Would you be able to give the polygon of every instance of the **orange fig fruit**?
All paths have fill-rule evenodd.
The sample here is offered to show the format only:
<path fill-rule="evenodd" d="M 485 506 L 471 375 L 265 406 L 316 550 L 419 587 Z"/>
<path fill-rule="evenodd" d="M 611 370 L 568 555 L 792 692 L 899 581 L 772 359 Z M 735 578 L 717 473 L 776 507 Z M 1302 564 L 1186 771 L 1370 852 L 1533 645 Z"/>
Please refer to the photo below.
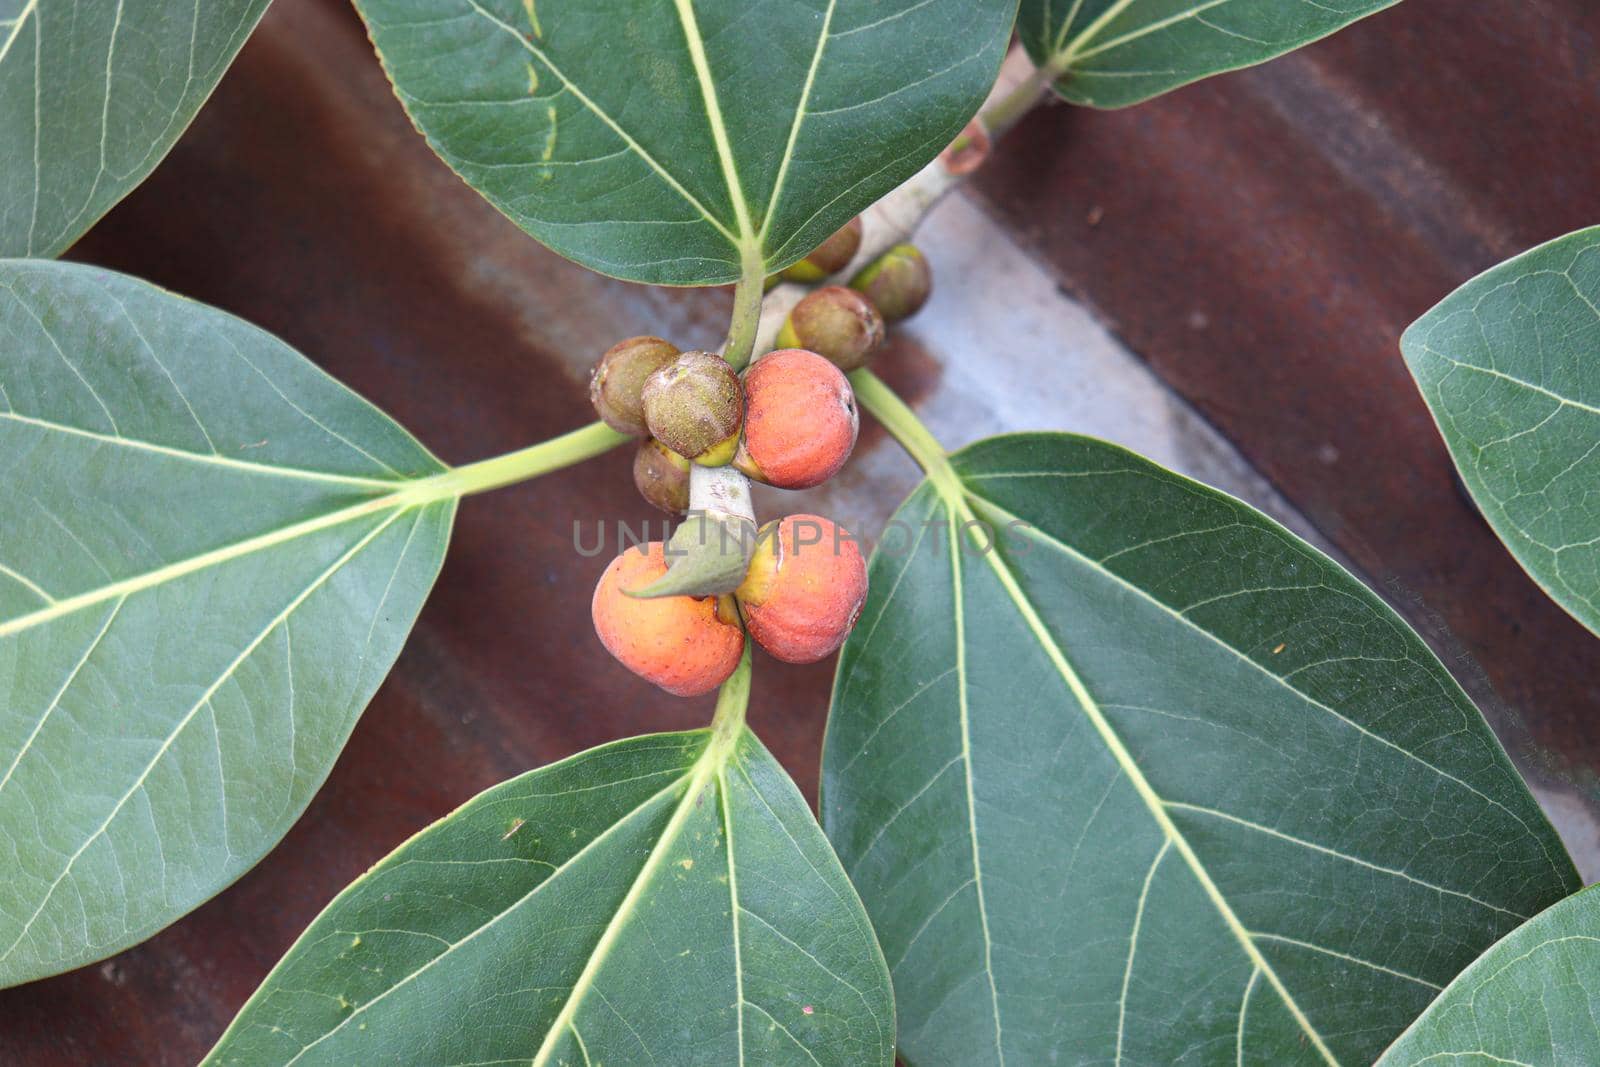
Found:
<path fill-rule="evenodd" d="M 644 588 L 664 575 L 668 569 L 663 542 L 654 542 L 628 549 L 610 563 L 601 577 L 591 602 L 595 630 L 607 650 L 632 672 L 676 696 L 696 697 L 714 690 L 732 675 L 742 656 L 745 638 L 731 597 L 638 599 L 628 595 L 628 591 Z"/>
<path fill-rule="evenodd" d="M 746 413 L 744 432 L 733 461 L 745 475 L 778 488 L 801 489 L 820 485 L 835 475 L 852 453 L 860 423 L 853 390 L 842 372 L 824 357 L 805 350 L 787 349 L 770 353 L 754 363 L 745 373 Z"/>
<path fill-rule="evenodd" d="M 829 519 L 801 513 L 763 526 L 746 579 L 735 593 L 752 637 L 776 659 L 797 664 L 812 663 L 828 657 L 842 645 L 857 621 L 867 596 L 867 568 L 855 539 Z"/>

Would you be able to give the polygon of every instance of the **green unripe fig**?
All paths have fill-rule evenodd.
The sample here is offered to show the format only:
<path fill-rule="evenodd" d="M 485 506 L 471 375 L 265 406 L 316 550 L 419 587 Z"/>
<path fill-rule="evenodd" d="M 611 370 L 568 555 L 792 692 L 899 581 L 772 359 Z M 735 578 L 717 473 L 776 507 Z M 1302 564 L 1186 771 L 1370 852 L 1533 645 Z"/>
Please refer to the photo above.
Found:
<path fill-rule="evenodd" d="M 744 415 L 744 391 L 738 375 L 722 357 L 708 352 L 687 352 L 649 377 L 642 392 L 645 421 L 651 435 L 674 452 L 704 466 L 723 466 L 731 461 L 736 450 Z"/>
<path fill-rule="evenodd" d="M 657 337 L 641 336 L 620 342 L 605 353 L 595 367 L 590 380 L 590 399 L 599 417 L 611 428 L 628 435 L 643 437 L 647 432 L 642 399 L 644 385 L 651 375 L 677 358 L 680 353 L 677 347 Z"/>
<path fill-rule="evenodd" d="M 635 456 L 633 471 L 636 487 L 647 502 L 660 509 L 672 514 L 682 514 L 688 510 L 690 498 L 691 464 L 689 460 L 673 451 L 654 438 L 641 441 Z"/>
<path fill-rule="evenodd" d="M 931 268 L 925 256 L 914 245 L 904 244 L 892 249 L 878 260 L 861 271 L 850 283 L 851 288 L 863 293 L 877 308 L 887 323 L 897 323 L 912 316 L 924 306 L 931 294 L 932 282 Z"/>
<path fill-rule="evenodd" d="M 863 227 L 861 219 L 857 217 L 830 237 L 804 259 L 781 272 L 782 280 L 804 284 L 816 284 L 845 269 L 858 252 L 862 241 Z"/>
<path fill-rule="evenodd" d="M 812 292 L 797 304 L 786 321 L 777 340 L 779 349 L 805 349 L 822 356 L 846 373 L 863 367 L 886 339 L 886 324 L 878 309 L 862 294 L 842 286 L 828 286 Z"/>

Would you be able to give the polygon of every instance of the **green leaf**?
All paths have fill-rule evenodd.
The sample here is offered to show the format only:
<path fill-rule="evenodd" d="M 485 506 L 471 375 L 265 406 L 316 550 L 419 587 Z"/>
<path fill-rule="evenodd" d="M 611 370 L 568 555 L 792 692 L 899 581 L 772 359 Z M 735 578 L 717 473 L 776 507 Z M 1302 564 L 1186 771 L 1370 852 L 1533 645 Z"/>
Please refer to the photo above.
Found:
<path fill-rule="evenodd" d="M 1032 434 L 986 440 L 960 453 L 904 504 L 872 563 L 870 600 L 840 659 L 824 760 L 823 822 L 874 921 L 894 978 L 907 1064 L 1163 1063 L 1368 1063 L 1483 948 L 1579 884 L 1569 858 L 1482 718 L 1419 638 L 1351 575 L 1254 509 L 1109 444 L 1069 435 Z"/>
<path fill-rule="evenodd" d="M 991 88 L 1010 35 L 1016 0 L 584 0 L 356 0 L 403 105 L 443 159 L 518 225 L 559 253 L 599 272 L 644 283 L 705 285 L 776 271 L 800 259 L 851 218 L 920 169 L 954 138 Z"/>
<path fill-rule="evenodd" d="M 153 170 L 199 110 L 266 9 L 267 0 L 197 0 L 127 3 L 122 0 L 0 0 L 0 256 L 53 256 L 63 251 Z"/>
<path fill-rule="evenodd" d="M 1600 922 L 1600 889 L 1590 889 L 1554 905 L 1502 940 L 1462 973 L 1379 1061 L 1379 1067 L 1447 1067 L 1494 1067 L 1507 1064 L 1544 1067 L 1600 1063 Z"/>
<path fill-rule="evenodd" d="M 757 739 L 741 727 L 737 734 L 705 731 L 636 738 L 602 747 L 494 787 L 408 842 L 340 895 L 305 933 L 257 991 L 205 1062 L 216 1065 L 521 1063 L 539 1067 L 615 1064 L 888 1067 L 893 1061 L 893 1007 L 888 974 L 863 909 L 798 791 Z"/>
<path fill-rule="evenodd" d="M 426 479 L 445 469 L 394 423 L 271 336 L 229 316 L 108 271 L 42 261 L 0 262 L 0 669 L 0 987 L 89 963 L 137 942 L 206 900 L 254 864 L 301 814 L 402 645 L 441 564 L 456 498 Z"/>
<path fill-rule="evenodd" d="M 1563 237 L 1498 266 L 1460 288 L 1411 327 L 1400 342 L 1405 358 L 1440 428 L 1466 486 L 1496 533 L 1539 585 L 1583 624 L 1600 635 L 1600 380 L 1600 226 Z"/>
<path fill-rule="evenodd" d="M 1135 104 L 1206 77 L 1262 63 L 1333 33 L 1362 18 L 1392 5 L 1399 0 L 1023 0 L 1018 29 L 1033 60 L 1057 74 L 1057 93 L 1075 104 L 1114 109 Z"/>

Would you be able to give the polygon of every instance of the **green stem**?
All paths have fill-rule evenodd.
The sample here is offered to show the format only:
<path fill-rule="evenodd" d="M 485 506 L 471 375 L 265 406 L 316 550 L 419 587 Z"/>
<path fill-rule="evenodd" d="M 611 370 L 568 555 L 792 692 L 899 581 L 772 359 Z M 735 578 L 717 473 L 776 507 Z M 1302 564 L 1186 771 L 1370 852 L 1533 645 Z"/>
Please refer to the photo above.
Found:
<path fill-rule="evenodd" d="M 982 111 L 979 118 L 985 129 L 996 139 L 1003 135 L 1037 105 L 1050 85 L 1060 76 L 1049 66 L 1036 69 L 1023 83 L 999 100 Z"/>
<path fill-rule="evenodd" d="M 998 140 L 1014 126 L 1045 97 L 1051 84 L 1062 75 L 1052 64 L 1036 69 L 1017 87 L 981 111 L 977 117 L 979 123 L 992 139 Z M 964 151 L 971 144 L 971 137 L 965 132 L 951 144 L 949 151 L 953 153 Z"/>
<path fill-rule="evenodd" d="M 597 422 L 561 436 L 515 452 L 453 469 L 415 483 L 406 492 L 424 502 L 475 494 L 529 480 L 576 464 L 600 455 L 633 439 Z"/>
<path fill-rule="evenodd" d="M 898 441 L 925 472 L 947 502 L 954 504 L 962 499 L 962 488 L 944 448 L 910 407 L 885 383 L 868 369 L 859 369 L 849 375 L 858 402 L 874 415 L 890 434 Z"/>
<path fill-rule="evenodd" d="M 762 301 L 765 294 L 766 276 L 764 261 L 758 256 L 747 257 L 743 274 L 735 289 L 733 310 L 724 357 L 735 370 L 742 370 L 749 362 L 753 354 L 759 328 Z"/>
<path fill-rule="evenodd" d="M 745 725 L 751 687 L 751 642 L 747 635 L 740 663 L 728 680 L 721 687 L 711 727 L 713 733 L 711 745 L 724 753 L 739 738 Z"/>

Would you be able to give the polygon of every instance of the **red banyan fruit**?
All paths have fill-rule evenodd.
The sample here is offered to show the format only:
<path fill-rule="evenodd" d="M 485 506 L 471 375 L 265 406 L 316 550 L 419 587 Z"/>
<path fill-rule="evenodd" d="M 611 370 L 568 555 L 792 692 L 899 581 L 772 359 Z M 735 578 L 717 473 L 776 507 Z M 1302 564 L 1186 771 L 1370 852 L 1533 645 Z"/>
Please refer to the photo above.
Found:
<path fill-rule="evenodd" d="M 632 672 L 675 695 L 688 697 L 702 695 L 718 687 L 732 675 L 742 656 L 745 638 L 730 596 L 698 598 L 684 596 L 644 599 L 627 596 L 627 590 L 639 591 L 668 572 L 663 542 L 652 542 L 645 546 L 631 548 L 615 558 L 602 574 L 591 603 L 595 630 L 607 650 Z"/>
<path fill-rule="evenodd" d="M 800 513 L 762 527 L 747 577 L 735 593 L 752 637 L 775 658 L 792 663 L 812 663 L 828 657 L 842 645 L 858 619 L 867 594 L 867 568 L 855 539 L 829 519 Z"/>
<path fill-rule="evenodd" d="M 860 427 L 854 393 L 845 375 L 824 357 L 801 349 L 784 349 L 765 355 L 745 372 L 746 409 L 744 431 L 733 463 L 748 476 L 778 488 L 801 489 L 817 486 L 832 478 L 850 457 Z"/>

